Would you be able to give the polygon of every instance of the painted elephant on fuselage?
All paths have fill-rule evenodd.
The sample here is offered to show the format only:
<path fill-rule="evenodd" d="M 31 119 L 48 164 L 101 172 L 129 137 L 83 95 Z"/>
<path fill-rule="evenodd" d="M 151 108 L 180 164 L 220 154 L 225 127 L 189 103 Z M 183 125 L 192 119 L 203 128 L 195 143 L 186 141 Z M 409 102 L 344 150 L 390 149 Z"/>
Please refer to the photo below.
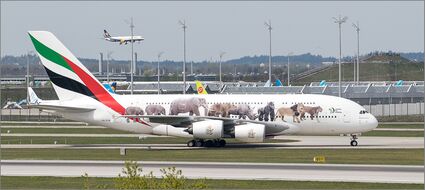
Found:
<path fill-rule="evenodd" d="M 134 106 L 130 106 L 125 109 L 125 115 L 144 115 L 143 109 L 139 107 Z M 131 120 L 129 119 L 134 120 L 137 122 L 139 121 L 139 118 L 128 117 L 127 119 L 127 123 L 128 122 Z"/>
<path fill-rule="evenodd" d="M 181 113 L 189 113 L 189 115 L 191 115 L 195 114 L 196 116 L 200 116 L 199 110 L 199 106 L 204 108 L 204 114 L 207 115 L 208 109 L 205 98 L 191 97 L 189 98 L 180 98 L 175 100 L 171 102 L 170 111 L 170 115 L 177 115 Z"/>
<path fill-rule="evenodd" d="M 160 105 L 148 105 L 145 109 L 147 115 L 166 115 L 166 112 L 164 107 Z"/>

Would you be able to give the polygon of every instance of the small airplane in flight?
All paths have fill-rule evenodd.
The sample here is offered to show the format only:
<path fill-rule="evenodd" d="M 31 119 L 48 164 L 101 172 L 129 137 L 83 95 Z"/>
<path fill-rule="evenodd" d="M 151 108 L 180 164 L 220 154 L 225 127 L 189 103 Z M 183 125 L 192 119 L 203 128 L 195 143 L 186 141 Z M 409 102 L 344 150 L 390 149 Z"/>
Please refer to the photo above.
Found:
<path fill-rule="evenodd" d="M 125 44 L 126 45 L 127 43 L 132 41 L 132 36 L 111 36 L 105 29 L 104 32 L 104 39 L 111 42 L 119 42 L 120 46 L 121 44 Z M 139 41 L 138 42 L 145 40 L 144 39 L 142 36 L 133 36 L 133 42 Z"/>
<path fill-rule="evenodd" d="M 350 100 L 333 96 L 309 94 L 196 94 L 178 95 L 174 94 L 166 95 L 121 95 L 109 92 L 95 77 L 52 33 L 45 31 L 29 31 L 29 35 L 33 44 L 58 96 L 59 100 L 45 100 L 39 99 L 32 89 L 28 89 L 29 107 L 36 108 L 61 115 L 66 118 L 120 130 L 143 134 L 161 135 L 192 138 L 187 143 L 188 147 L 214 146 L 221 147 L 226 145 L 225 139 L 236 139 L 243 142 L 261 142 L 265 139 L 280 135 L 351 135 L 350 146 L 357 146 L 357 135 L 375 129 L 378 124 L 377 119 L 360 105 Z"/>

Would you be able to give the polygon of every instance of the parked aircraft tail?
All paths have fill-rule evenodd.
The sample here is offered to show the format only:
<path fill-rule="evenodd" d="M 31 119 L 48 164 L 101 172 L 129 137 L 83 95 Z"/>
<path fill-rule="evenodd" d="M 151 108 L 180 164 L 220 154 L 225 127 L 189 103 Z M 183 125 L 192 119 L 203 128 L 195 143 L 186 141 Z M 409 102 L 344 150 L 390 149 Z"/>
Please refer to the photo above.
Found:
<path fill-rule="evenodd" d="M 28 97 L 29 103 L 27 104 L 39 104 L 42 100 L 39 98 L 38 97 L 31 87 L 28 87 Z"/>
<path fill-rule="evenodd" d="M 195 83 L 196 83 L 196 87 L 198 94 L 208 94 L 206 90 L 200 81 L 196 80 Z"/>
<path fill-rule="evenodd" d="M 283 86 L 282 82 L 278 79 L 276 79 L 275 84 L 275 86 Z"/>

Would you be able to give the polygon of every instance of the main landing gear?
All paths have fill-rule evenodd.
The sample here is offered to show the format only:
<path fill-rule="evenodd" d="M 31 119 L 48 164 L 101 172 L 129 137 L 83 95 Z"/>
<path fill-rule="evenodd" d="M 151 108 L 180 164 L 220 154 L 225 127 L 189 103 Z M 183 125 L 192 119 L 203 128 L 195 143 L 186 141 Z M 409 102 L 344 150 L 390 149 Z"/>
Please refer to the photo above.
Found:
<path fill-rule="evenodd" d="M 226 145 L 226 141 L 222 139 L 205 140 L 201 139 L 195 139 L 187 142 L 187 146 L 190 147 L 224 147 Z"/>
<path fill-rule="evenodd" d="M 351 136 L 351 140 L 350 145 L 353 146 L 357 146 L 358 144 L 359 143 L 355 140 L 359 139 L 357 137 L 357 135 L 353 134 L 349 135 Z"/>

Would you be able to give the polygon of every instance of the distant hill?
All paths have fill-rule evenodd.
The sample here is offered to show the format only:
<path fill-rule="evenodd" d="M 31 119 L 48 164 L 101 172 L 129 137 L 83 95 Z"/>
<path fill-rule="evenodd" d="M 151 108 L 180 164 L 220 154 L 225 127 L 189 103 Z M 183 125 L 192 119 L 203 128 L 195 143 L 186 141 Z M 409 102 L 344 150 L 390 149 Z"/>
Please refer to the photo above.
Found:
<path fill-rule="evenodd" d="M 234 59 L 223 62 L 223 75 L 233 75 L 235 70 L 239 74 L 244 74 L 260 76 L 252 79 L 261 81 L 267 70 L 266 67 L 261 67 L 260 63 L 268 64 L 268 55 L 260 55 L 258 56 L 246 56 L 236 59 Z M 290 73 L 294 74 L 305 71 L 307 67 L 314 69 L 322 66 L 322 62 L 335 62 L 338 60 L 333 57 L 324 57 L 320 55 L 314 55 L 310 53 L 294 55 L 289 57 L 292 65 L 296 67 Z M 16 76 L 24 76 L 26 72 L 27 56 L 23 55 L 21 56 L 5 56 L 1 58 L 1 76 L 15 77 Z M 411 52 L 407 53 L 398 53 L 399 57 L 393 57 L 386 61 L 387 57 L 374 57 L 375 61 L 388 62 L 393 61 L 397 58 L 396 62 L 418 61 L 423 63 L 423 53 L 419 52 Z M 207 61 L 193 63 L 195 73 L 212 74 L 217 74 L 217 62 Z M 162 71 L 168 75 L 176 75 L 181 72 L 182 62 L 178 61 L 166 60 L 160 63 Z M 146 76 L 153 76 L 156 72 L 156 62 L 139 61 L 137 63 L 137 69 L 136 74 L 140 74 Z M 272 57 L 273 64 L 278 66 L 273 73 L 281 73 L 276 77 L 285 78 L 287 56 L 282 56 L 278 55 Z M 110 63 L 110 72 L 120 73 L 129 71 L 129 60 L 112 60 Z M 36 64 L 40 62 L 38 56 L 33 55 L 28 57 L 31 65 L 31 74 L 40 75 L 46 75 L 44 68 L 40 64 Z M 98 59 L 78 58 L 91 72 L 98 72 Z M 342 61 L 351 61 L 354 57 L 344 57 Z M 106 72 L 106 61 L 104 59 L 103 72 Z M 187 63 L 187 72 L 189 72 L 190 62 Z M 375 52 L 362 56 L 367 58 Z M 367 62 L 373 62 L 372 59 Z"/>
<path fill-rule="evenodd" d="M 303 63 L 316 64 L 320 64 L 323 62 L 332 62 L 337 60 L 336 58 L 332 57 L 323 57 L 320 55 L 313 55 L 309 53 L 304 54 L 296 55 L 289 56 L 291 64 L 292 63 Z M 226 61 L 227 64 L 253 64 L 268 63 L 269 57 L 268 55 L 261 55 L 259 56 L 247 56 L 236 59 Z M 287 63 L 288 56 L 272 56 L 272 59 L 273 63 Z"/>
<path fill-rule="evenodd" d="M 424 80 L 424 64 L 415 62 L 406 62 L 390 64 L 376 63 L 370 63 L 362 62 L 360 65 L 360 81 L 382 81 L 413 80 L 417 81 Z M 335 64 L 330 67 L 322 71 L 306 77 L 297 79 L 294 82 L 298 84 L 307 84 L 311 82 L 315 82 L 324 80 L 329 81 L 338 81 L 338 64 Z M 343 63 L 342 66 L 342 81 L 353 81 L 353 75 L 354 65 L 351 63 Z"/>

